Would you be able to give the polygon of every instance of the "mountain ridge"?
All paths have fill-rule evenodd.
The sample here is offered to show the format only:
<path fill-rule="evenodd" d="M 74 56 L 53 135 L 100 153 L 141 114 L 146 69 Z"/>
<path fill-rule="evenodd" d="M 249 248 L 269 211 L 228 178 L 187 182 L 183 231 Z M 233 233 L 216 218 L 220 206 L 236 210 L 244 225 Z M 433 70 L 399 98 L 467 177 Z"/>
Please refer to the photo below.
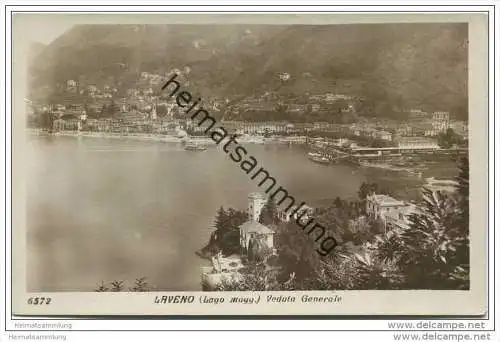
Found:
<path fill-rule="evenodd" d="M 248 95 L 258 94 L 268 90 L 297 94 L 339 91 L 353 93 L 367 98 L 367 105 L 373 107 L 375 114 L 383 116 L 394 108 L 419 107 L 430 110 L 447 110 L 462 118 L 467 118 L 467 24 L 401 24 L 307 25 L 282 26 L 276 25 L 177 25 L 80 25 L 65 33 L 41 51 L 31 62 L 30 69 L 32 91 L 44 86 L 54 87 L 68 79 L 85 79 L 91 82 L 103 83 L 111 79 L 118 80 L 126 87 L 142 71 L 165 73 L 174 68 L 188 65 L 191 69 L 190 81 L 203 96 Z M 289 82 L 283 82 L 277 77 L 282 71 L 291 75 Z"/>

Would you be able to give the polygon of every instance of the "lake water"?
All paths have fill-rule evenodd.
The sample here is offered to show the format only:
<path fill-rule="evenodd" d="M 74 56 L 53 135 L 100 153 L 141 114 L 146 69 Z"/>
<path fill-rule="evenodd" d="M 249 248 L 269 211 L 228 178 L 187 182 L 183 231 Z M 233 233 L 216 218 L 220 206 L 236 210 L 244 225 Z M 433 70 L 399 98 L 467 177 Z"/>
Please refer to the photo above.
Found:
<path fill-rule="evenodd" d="M 29 175 L 27 215 L 28 271 L 27 285 L 29 291 L 93 291 L 100 281 L 124 280 L 130 286 L 136 278 L 144 277 L 159 290 L 200 290 L 200 266 L 207 264 L 194 253 L 208 242 L 216 210 L 221 206 L 245 210 L 248 194 L 259 190 L 257 182 L 252 180 L 220 149 L 212 147 L 203 152 L 185 151 L 180 144 L 97 138 L 55 137 L 31 137 L 26 158 Z M 359 185 L 368 177 L 363 172 L 347 165 L 324 166 L 309 161 L 303 148 L 278 145 L 246 145 L 247 150 L 299 201 L 303 200 L 312 205 L 337 197 L 346 199 L 355 197 Z"/>

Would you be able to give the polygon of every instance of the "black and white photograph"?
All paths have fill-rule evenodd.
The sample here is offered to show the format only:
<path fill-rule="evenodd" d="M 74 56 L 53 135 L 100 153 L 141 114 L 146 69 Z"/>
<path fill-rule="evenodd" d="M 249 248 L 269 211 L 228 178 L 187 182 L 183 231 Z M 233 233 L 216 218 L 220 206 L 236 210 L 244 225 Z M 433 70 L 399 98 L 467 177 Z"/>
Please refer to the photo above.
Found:
<path fill-rule="evenodd" d="M 471 137 L 476 134 L 476 144 L 486 136 L 486 113 L 471 107 L 470 90 L 470 23 L 458 20 L 343 23 L 236 22 L 220 20 L 183 22 L 146 20 L 122 23 L 109 14 L 107 21 L 92 23 L 80 19 L 57 21 L 57 14 L 18 15 L 19 22 L 31 22 L 36 29 L 23 37 L 26 64 L 22 72 L 25 91 L 15 116 L 23 116 L 23 126 L 16 131 L 23 141 L 24 217 L 24 289 L 30 299 L 50 306 L 50 294 L 69 293 L 106 296 L 105 292 L 150 292 L 149 304 L 192 303 L 284 304 L 341 305 L 344 293 L 361 290 L 406 291 L 421 290 L 468 294 L 471 289 L 471 260 L 470 229 L 482 230 L 474 248 L 486 250 L 485 224 L 471 226 L 471 184 L 476 182 L 475 203 L 486 203 L 484 186 L 487 164 L 482 151 L 472 149 Z M 473 213 L 486 223 L 486 207 Z M 477 180 L 471 180 L 469 170 L 475 162 Z M 236 291 L 250 296 L 231 296 Z"/>

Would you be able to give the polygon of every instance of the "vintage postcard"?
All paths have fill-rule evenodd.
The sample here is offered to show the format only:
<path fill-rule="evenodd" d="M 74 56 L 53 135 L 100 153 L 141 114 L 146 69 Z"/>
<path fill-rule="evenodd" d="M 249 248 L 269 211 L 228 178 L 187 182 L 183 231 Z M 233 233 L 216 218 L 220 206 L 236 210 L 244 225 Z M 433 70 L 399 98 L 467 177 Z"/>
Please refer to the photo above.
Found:
<path fill-rule="evenodd" d="M 14 315 L 327 315 L 484 315 L 487 311 L 488 147 L 488 16 L 478 13 L 440 13 L 210 14 L 58 13 L 13 13 L 12 101 L 13 149 L 12 302 Z"/>

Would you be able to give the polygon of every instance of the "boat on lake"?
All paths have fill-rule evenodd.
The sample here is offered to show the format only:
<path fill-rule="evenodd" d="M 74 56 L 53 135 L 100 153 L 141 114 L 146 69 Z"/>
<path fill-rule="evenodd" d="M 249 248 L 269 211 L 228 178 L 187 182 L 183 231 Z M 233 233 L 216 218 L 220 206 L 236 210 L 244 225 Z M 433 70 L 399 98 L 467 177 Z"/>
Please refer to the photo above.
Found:
<path fill-rule="evenodd" d="M 360 166 L 365 167 L 375 168 L 382 169 L 390 171 L 399 172 L 405 172 L 411 175 L 417 176 L 418 178 L 422 178 L 422 174 L 423 168 L 411 167 L 405 167 L 397 166 L 393 164 L 383 163 L 375 163 L 363 161 L 360 161 L 359 164 Z"/>
<path fill-rule="evenodd" d="M 185 150 L 194 151 L 203 151 L 207 149 L 207 146 L 202 144 L 192 143 L 187 143 L 184 148 Z"/>
<path fill-rule="evenodd" d="M 310 152 L 309 154 L 308 152 L 308 157 L 311 161 L 322 164 L 330 164 L 330 159 L 324 156 L 319 153 L 314 152 Z"/>
<path fill-rule="evenodd" d="M 321 157 L 322 155 L 322 154 L 315 152 L 310 152 L 307 154 L 309 158 L 314 157 Z"/>

